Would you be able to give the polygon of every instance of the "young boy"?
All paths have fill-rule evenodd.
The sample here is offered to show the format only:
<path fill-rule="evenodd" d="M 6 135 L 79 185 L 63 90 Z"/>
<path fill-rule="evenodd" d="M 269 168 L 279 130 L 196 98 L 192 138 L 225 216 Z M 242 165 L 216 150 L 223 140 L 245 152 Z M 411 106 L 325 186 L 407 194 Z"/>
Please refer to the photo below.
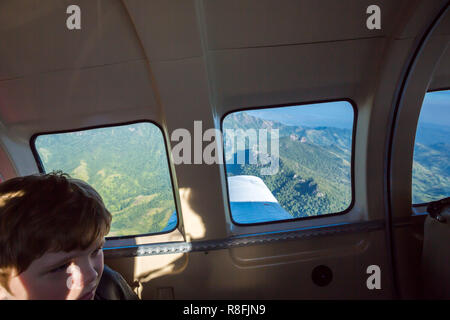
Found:
<path fill-rule="evenodd" d="M 112 216 L 105 207 L 99 194 L 86 183 L 61 173 L 42 174 L 14 178 L 0 184 L 0 299 L 82 299 L 86 300 L 99 299 L 136 299 L 137 297 L 119 274 L 104 266 L 102 247 L 104 243 L 104 237 L 109 232 Z"/>

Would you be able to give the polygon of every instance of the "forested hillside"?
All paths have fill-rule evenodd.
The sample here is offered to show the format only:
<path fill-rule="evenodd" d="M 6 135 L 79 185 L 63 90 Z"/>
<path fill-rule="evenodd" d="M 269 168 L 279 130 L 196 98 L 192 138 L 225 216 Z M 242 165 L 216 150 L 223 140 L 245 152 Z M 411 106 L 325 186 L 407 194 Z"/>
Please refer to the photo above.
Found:
<path fill-rule="evenodd" d="M 227 175 L 254 175 L 261 178 L 277 199 L 281 206 L 295 218 L 312 216 L 323 214 L 341 212 L 348 208 L 351 202 L 350 166 L 351 150 L 351 130 L 328 127 L 318 127 L 314 128 L 295 126 L 288 126 L 278 122 L 259 119 L 242 112 L 233 114 L 224 121 L 224 130 L 229 128 L 246 130 L 253 128 L 278 129 L 280 137 L 279 144 L 279 171 L 273 175 L 261 175 L 262 164 L 249 164 L 250 154 L 256 151 L 252 148 L 245 150 L 246 158 L 246 164 L 238 164 L 237 152 L 227 161 Z M 227 151 L 231 151 L 231 143 L 225 134 L 225 141 L 227 141 Z"/>
<path fill-rule="evenodd" d="M 416 142 L 413 166 L 412 189 L 412 203 L 417 204 L 424 203 L 441 199 L 450 196 L 450 142 L 438 142 L 439 140 L 435 138 L 434 142 L 427 144 Z M 428 141 L 434 141 L 430 137 Z"/>
<path fill-rule="evenodd" d="M 107 207 L 113 216 L 113 223 L 109 236 L 140 234 L 159 232 L 165 227 L 170 216 L 175 210 L 165 148 L 161 133 L 157 127 L 151 124 L 141 123 L 128 126 L 109 128 L 104 128 L 81 132 L 39 136 L 36 142 L 36 146 L 42 160 L 46 172 L 61 170 L 92 185 L 101 195 Z"/>

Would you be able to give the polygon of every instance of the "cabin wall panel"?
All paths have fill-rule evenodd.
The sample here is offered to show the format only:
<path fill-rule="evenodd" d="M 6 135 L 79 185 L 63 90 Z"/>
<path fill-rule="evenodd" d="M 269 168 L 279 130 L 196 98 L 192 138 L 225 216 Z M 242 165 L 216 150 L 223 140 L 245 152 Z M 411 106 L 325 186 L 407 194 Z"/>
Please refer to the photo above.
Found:
<path fill-rule="evenodd" d="M 296 256 L 266 264 L 264 255 L 260 257 L 259 263 L 250 267 L 244 267 L 236 265 L 233 257 L 233 250 L 220 250 L 207 252 L 189 253 L 187 260 L 180 258 L 170 263 L 173 272 L 167 269 L 160 269 L 161 274 L 146 281 L 141 277 L 142 299 L 154 299 L 158 298 L 157 292 L 158 288 L 173 287 L 175 299 L 244 299 L 386 299 L 392 297 L 392 288 L 389 282 L 386 261 L 384 231 L 377 231 L 362 235 L 343 235 L 338 237 L 295 241 L 289 246 L 298 248 L 290 253 L 316 252 L 306 259 L 300 259 Z M 319 265 L 327 265 L 333 270 L 333 279 L 331 284 L 325 287 L 318 287 L 311 280 L 312 269 Z M 369 290 L 365 284 L 369 275 L 366 271 L 367 267 L 374 264 L 380 266 L 381 272 L 381 290 Z M 147 257 L 136 257 L 134 263 L 147 266 L 143 269 L 153 270 L 151 259 Z M 258 248 L 261 255 L 265 252 L 271 256 L 276 249 L 270 254 L 270 249 L 280 245 L 275 243 Z M 356 244 L 361 241 L 367 241 L 364 247 L 342 246 L 343 242 Z M 255 246 L 241 249 L 250 253 Z M 335 253 L 331 255 L 327 254 L 330 250 Z M 340 244 L 334 245 L 336 239 Z M 140 278 L 135 274 L 135 279 Z"/>
<path fill-rule="evenodd" d="M 192 164 L 181 164 L 175 166 L 176 173 L 181 202 L 181 208 L 186 236 L 192 239 L 205 239 L 224 238 L 227 234 L 224 212 L 225 203 L 222 197 L 222 185 L 212 181 L 220 181 L 220 165 L 206 165 L 203 159 L 203 152 L 199 154 L 199 160 L 196 164 L 194 143 L 205 146 L 210 143 L 202 143 L 204 131 L 215 126 L 209 99 L 205 65 L 202 58 L 193 58 L 174 61 L 160 62 L 155 62 L 152 67 L 157 83 L 164 112 L 165 124 L 170 135 L 175 129 L 187 129 L 190 133 L 191 158 L 187 160 Z M 194 132 L 194 121 L 201 121 L 201 132 L 198 134 Z M 182 141 L 171 141 L 171 148 Z"/>
<path fill-rule="evenodd" d="M 366 19 L 370 16 L 366 12 L 367 7 L 375 3 L 368 0 L 339 1 L 289 0 L 276 1 L 266 0 L 223 0 L 219 1 L 203 1 L 205 9 L 208 45 L 210 50 L 256 47 L 345 40 L 351 39 L 386 36 L 392 31 L 397 22 L 396 18 L 398 13 L 407 1 L 393 1 L 383 0 L 376 3 L 381 8 L 382 24 L 381 30 L 369 30 L 366 26 Z"/>
<path fill-rule="evenodd" d="M 214 71 L 213 83 L 217 98 L 217 111 L 223 113 L 233 108 L 247 106 L 265 106 L 273 104 L 300 102 L 305 101 L 306 96 L 311 101 L 311 92 L 316 93 L 315 100 L 330 99 L 337 97 L 343 98 L 352 97 L 367 78 L 378 60 L 384 43 L 382 38 L 377 39 L 345 41 L 337 43 L 327 43 L 277 47 L 216 51 L 211 54 L 212 67 Z M 291 98 L 288 102 L 286 97 Z"/>
<path fill-rule="evenodd" d="M 5 150 L 3 146 L 0 146 L 0 173 L 1 177 L 0 182 L 2 182 L 15 177 L 17 176 L 17 173 L 13 163 L 9 155 Z"/>
<path fill-rule="evenodd" d="M 0 19 L 0 37 L 2 41 L 2 50 L 0 50 L 0 80 L 8 79 L 59 70 L 89 67 L 116 63 L 143 58 L 143 52 L 125 9 L 119 0 L 83 0 L 71 1 L 51 0 L 41 1 L 37 0 L 29 1 L 8 0 L 1 3 L 0 10 L 3 14 Z M 71 3 L 79 6 L 81 10 L 81 30 L 69 30 L 66 26 L 66 20 L 69 16 L 65 10 Z"/>
<path fill-rule="evenodd" d="M 429 86 L 429 90 L 441 89 L 445 88 L 446 89 L 450 88 L 450 45 L 448 44 L 445 52 L 441 58 L 439 63 L 435 69 L 432 80 Z"/>
<path fill-rule="evenodd" d="M 26 123 L 35 124 L 28 133 L 30 137 L 33 133 L 45 131 L 75 129 L 69 120 L 83 117 L 88 119 L 95 118 L 99 115 L 122 110 L 127 114 L 134 109 L 141 109 L 143 112 L 134 112 L 135 117 L 129 120 L 141 120 L 144 113 L 148 119 L 158 119 L 159 114 L 151 86 L 151 82 L 146 69 L 146 62 L 142 60 L 123 63 L 86 69 L 60 71 L 0 82 L 0 115 L 3 122 L 7 125 L 16 125 Z M 102 125 L 107 123 L 102 122 L 94 123 L 90 124 Z M 123 119 L 115 122 L 122 122 L 127 121 Z M 55 122 L 48 127 L 50 121 Z"/>
<path fill-rule="evenodd" d="M 389 119 L 390 107 L 397 103 L 394 101 L 396 91 L 402 80 L 401 76 L 407 66 L 404 62 L 413 49 L 414 39 L 404 39 L 402 40 L 393 40 L 388 44 L 384 53 L 379 69 L 370 85 L 365 98 L 361 100 L 359 107 L 358 146 L 361 146 L 357 150 L 358 154 L 356 159 L 366 159 L 357 163 L 357 171 L 361 178 L 357 180 L 357 189 L 360 189 L 364 184 L 367 192 L 365 200 L 361 201 L 366 204 L 368 212 L 370 216 L 377 216 L 381 219 L 385 218 L 384 174 L 386 142 L 388 137 Z"/>
<path fill-rule="evenodd" d="M 200 39 L 200 36 L 198 31 L 194 0 L 175 1 L 159 0 L 155 1 L 141 0 L 122 0 L 125 5 L 134 24 L 138 35 L 149 61 L 162 61 L 183 59 L 193 57 L 198 57 L 202 55 Z"/>

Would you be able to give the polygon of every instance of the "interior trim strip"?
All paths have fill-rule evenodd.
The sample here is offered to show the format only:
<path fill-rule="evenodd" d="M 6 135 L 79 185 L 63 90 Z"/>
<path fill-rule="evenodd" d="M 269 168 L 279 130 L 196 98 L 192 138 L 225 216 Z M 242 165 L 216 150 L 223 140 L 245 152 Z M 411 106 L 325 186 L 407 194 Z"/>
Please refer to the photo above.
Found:
<path fill-rule="evenodd" d="M 259 245 L 267 243 L 283 241 L 307 239 L 325 236 L 367 232 L 382 230 L 386 227 L 383 220 L 375 220 L 375 221 L 356 223 L 345 223 L 295 229 L 291 230 L 233 236 L 226 239 L 219 239 L 215 240 L 186 242 L 182 241 L 174 242 L 150 244 L 137 245 L 121 247 L 114 247 L 104 248 L 104 252 L 105 258 L 114 258 L 144 256 L 197 252 L 227 249 L 246 246 Z"/>

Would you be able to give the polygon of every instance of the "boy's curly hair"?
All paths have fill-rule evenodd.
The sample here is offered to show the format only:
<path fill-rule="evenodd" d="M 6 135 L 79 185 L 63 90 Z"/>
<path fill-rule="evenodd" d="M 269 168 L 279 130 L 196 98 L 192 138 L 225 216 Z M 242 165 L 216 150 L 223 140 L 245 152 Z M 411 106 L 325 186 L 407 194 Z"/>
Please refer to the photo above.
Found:
<path fill-rule="evenodd" d="M 0 184 L 0 285 L 9 291 L 8 281 L 13 269 L 19 274 L 26 270 L 32 262 L 47 252 L 84 250 L 94 243 L 98 239 L 107 235 L 110 228 L 112 217 L 106 208 L 100 195 L 88 184 L 59 171 L 48 174 L 39 174 L 14 178 Z"/>

